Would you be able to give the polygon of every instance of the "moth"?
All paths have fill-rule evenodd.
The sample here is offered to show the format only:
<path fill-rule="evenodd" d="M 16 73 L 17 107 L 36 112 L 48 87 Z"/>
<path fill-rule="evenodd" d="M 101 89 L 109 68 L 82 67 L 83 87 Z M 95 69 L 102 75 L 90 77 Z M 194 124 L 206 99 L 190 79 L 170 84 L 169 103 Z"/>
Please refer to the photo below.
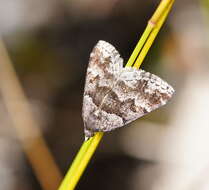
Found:
<path fill-rule="evenodd" d="M 122 127 L 152 111 L 166 104 L 168 100 L 172 97 L 174 90 L 169 84 L 157 76 L 143 70 L 130 67 L 123 67 L 123 60 L 117 50 L 110 44 L 104 41 L 99 41 L 94 48 L 90 55 L 89 65 L 88 65 L 83 99 L 82 118 L 83 116 L 85 138 L 87 139 L 95 134 L 95 132 L 107 132 Z"/>

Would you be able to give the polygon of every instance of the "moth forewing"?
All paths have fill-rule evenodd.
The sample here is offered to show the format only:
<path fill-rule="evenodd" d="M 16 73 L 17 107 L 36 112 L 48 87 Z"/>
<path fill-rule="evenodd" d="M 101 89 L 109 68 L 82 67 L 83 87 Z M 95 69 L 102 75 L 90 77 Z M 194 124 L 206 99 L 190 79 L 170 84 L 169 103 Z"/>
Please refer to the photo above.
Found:
<path fill-rule="evenodd" d="M 89 64 L 87 70 L 83 101 L 83 116 L 85 137 L 88 138 L 94 135 L 94 133 L 100 131 L 105 132 L 110 131 L 123 126 L 137 119 L 163 105 L 172 97 L 174 90 L 169 84 L 157 76 L 148 72 L 128 67 L 123 68 L 123 60 L 117 50 L 110 44 L 104 41 L 99 41 L 94 48 L 90 56 Z"/>

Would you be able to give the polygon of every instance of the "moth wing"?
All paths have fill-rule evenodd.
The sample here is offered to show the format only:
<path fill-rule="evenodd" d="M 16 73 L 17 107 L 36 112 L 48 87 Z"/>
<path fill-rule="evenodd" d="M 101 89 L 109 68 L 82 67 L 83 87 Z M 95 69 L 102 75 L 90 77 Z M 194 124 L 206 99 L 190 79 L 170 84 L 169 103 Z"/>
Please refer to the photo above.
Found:
<path fill-rule="evenodd" d="M 117 82 L 105 99 L 101 107 L 103 111 L 108 113 L 113 114 L 119 117 L 123 120 L 123 124 L 119 126 L 113 125 L 115 126 L 110 126 L 106 127 L 106 131 L 110 131 L 116 128 L 121 127 L 133 121 L 154 110 L 166 104 L 168 100 L 173 96 L 174 90 L 170 85 L 159 77 L 155 75 L 145 71 L 141 70 L 137 70 L 133 68 L 123 68 L 119 78 Z"/>
<path fill-rule="evenodd" d="M 174 92 L 173 88 L 163 80 L 157 76 L 141 70 L 137 70 L 133 68 L 123 68 L 123 61 L 115 48 L 107 42 L 99 41 L 91 53 L 86 79 L 83 103 L 83 115 L 85 135 L 87 137 L 91 137 L 95 132 L 100 131 L 104 132 L 113 130 L 123 126 L 137 119 L 150 112 L 167 103 L 167 102 L 172 96 Z"/>
<path fill-rule="evenodd" d="M 109 91 L 110 91 L 118 77 L 122 68 L 123 68 L 123 60 L 117 50 L 110 44 L 104 41 L 99 41 L 94 48 L 90 56 L 89 64 L 87 70 L 85 86 L 84 90 L 83 107 L 82 112 L 84 123 L 84 127 L 87 128 L 90 126 L 93 128 L 98 124 L 96 122 L 92 123 L 94 119 L 92 117 L 92 113 L 96 111 L 101 104 L 103 100 L 103 99 Z"/>
<path fill-rule="evenodd" d="M 112 45 L 107 42 L 103 41 L 100 40 L 96 45 L 90 55 L 89 64 L 87 69 L 85 86 L 84 93 L 89 93 L 94 94 L 98 93 L 97 88 L 103 87 L 103 88 L 107 87 L 108 88 L 113 85 L 114 82 L 118 76 L 120 72 L 120 71 L 123 67 L 123 60 L 118 52 Z"/>

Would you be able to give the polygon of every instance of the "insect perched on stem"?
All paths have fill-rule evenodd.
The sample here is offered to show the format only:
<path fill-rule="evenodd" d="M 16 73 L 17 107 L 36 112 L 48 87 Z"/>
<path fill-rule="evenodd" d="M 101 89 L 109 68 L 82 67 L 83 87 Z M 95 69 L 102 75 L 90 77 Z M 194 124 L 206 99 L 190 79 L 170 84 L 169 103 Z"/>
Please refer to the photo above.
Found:
<path fill-rule="evenodd" d="M 94 48 L 90 56 L 89 66 L 87 70 L 83 101 L 83 112 L 84 130 L 86 139 L 93 136 L 95 132 L 104 132 L 111 131 L 117 128 L 121 127 L 166 104 L 168 100 L 172 97 L 174 90 L 172 87 L 163 80 L 157 76 L 148 72 L 142 70 L 138 70 L 132 67 L 123 67 L 123 60 L 117 50 L 110 44 L 104 41 L 99 41 Z"/>

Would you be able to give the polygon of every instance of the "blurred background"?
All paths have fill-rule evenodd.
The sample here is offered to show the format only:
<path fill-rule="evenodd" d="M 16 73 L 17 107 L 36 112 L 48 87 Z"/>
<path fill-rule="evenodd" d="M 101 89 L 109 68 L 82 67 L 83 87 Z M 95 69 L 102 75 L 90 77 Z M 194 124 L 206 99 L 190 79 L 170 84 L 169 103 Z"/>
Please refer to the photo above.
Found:
<path fill-rule="evenodd" d="M 104 40 L 113 44 L 120 53 L 126 63 L 155 9 L 160 1 L 116 0 L 59 0 L 0 0 L 0 33 L 1 37 L 0 50 L 0 190 L 39 190 L 44 189 L 55 190 L 72 162 L 84 139 L 83 126 L 81 115 L 82 99 L 86 69 L 90 53 L 98 40 Z M 174 87 L 176 92 L 171 101 L 165 106 L 121 129 L 105 134 L 93 158 L 78 185 L 76 189 L 85 190 L 91 189 L 152 190 L 204 190 L 209 189 L 209 126 L 209 63 L 209 2 L 205 0 L 182 0 L 174 3 L 173 9 L 144 62 L 142 68 L 161 77 Z"/>

